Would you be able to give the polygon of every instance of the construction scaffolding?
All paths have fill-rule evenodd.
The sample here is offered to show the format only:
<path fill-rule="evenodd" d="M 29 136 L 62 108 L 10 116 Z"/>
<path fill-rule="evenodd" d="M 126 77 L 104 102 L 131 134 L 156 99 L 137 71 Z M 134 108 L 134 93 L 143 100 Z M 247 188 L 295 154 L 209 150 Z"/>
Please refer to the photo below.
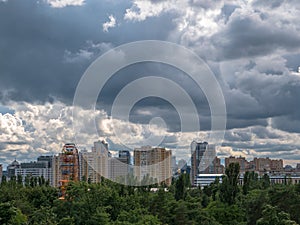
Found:
<path fill-rule="evenodd" d="M 79 156 L 78 151 L 75 144 L 71 143 L 69 143 L 64 145 L 63 149 L 61 154 L 59 154 L 59 178 L 60 176 L 59 185 L 61 194 L 60 195 L 60 199 L 65 199 L 66 192 L 66 188 L 69 182 L 72 181 L 79 181 Z"/>

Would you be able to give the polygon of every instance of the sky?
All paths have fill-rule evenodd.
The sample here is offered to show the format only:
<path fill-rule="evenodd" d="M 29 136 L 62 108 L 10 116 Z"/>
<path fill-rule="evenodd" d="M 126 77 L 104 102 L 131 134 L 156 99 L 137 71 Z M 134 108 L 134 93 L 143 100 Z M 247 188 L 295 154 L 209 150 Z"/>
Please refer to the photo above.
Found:
<path fill-rule="evenodd" d="M 172 149 L 177 158 L 188 158 L 191 140 L 206 141 L 211 133 L 211 109 L 206 95 L 184 71 L 162 63 L 148 62 L 129 65 L 113 74 L 101 90 L 95 108 L 78 108 L 76 122 L 74 126 L 73 103 L 75 92 L 80 80 L 87 69 L 97 58 L 121 45 L 137 41 L 150 40 L 166 41 L 185 47 L 199 56 L 211 70 L 220 85 L 225 102 L 227 123 L 224 139 L 218 141 L 217 153 L 221 157 L 232 155 L 249 158 L 258 157 L 283 158 L 286 165 L 300 162 L 300 43 L 300 2 L 296 0 L 239 0 L 235 1 L 221 0 L 61 0 L 0 0 L 0 163 L 6 165 L 16 158 L 20 161 L 30 161 L 42 154 L 49 155 L 59 153 L 66 142 L 75 142 L 80 149 L 90 149 L 94 141 L 105 139 L 112 150 L 126 149 L 144 145 L 149 135 L 161 139 L 160 145 Z M 112 106 L 119 93 L 129 84 L 140 78 L 144 78 L 153 75 L 172 80 L 184 90 L 194 102 L 200 122 L 200 131 L 192 130 L 182 132 L 181 119 L 190 115 L 179 115 L 177 106 L 160 97 L 167 89 L 164 85 L 157 85 L 157 95 L 141 99 L 132 106 L 128 120 L 112 117 Z M 137 97 L 145 90 L 145 86 L 140 86 L 135 90 Z M 168 89 L 168 95 L 179 96 L 176 89 Z M 92 129 L 96 125 L 97 132 Z"/>

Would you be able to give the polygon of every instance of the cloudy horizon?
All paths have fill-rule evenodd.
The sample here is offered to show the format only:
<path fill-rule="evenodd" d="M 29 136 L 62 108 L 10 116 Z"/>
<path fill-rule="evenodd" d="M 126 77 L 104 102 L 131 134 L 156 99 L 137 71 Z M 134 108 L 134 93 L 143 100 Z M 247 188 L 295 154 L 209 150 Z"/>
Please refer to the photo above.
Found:
<path fill-rule="evenodd" d="M 272 1 L 246 0 L 231 1 L 227 0 L 204 1 L 200 0 L 128 0 L 115 1 L 102 0 L 0 0 L 0 157 L 0 164 L 6 165 L 16 158 L 20 161 L 31 161 L 41 154 L 55 154 L 60 152 L 64 143 L 75 141 L 80 149 L 90 149 L 94 141 L 105 139 L 113 150 L 126 148 L 120 140 L 126 140 L 128 145 L 139 147 L 150 133 L 158 137 L 164 137 L 161 145 L 174 150 L 179 158 L 187 158 L 191 141 L 195 139 L 202 141 L 207 140 L 211 129 L 211 112 L 206 96 L 184 72 L 165 64 L 148 62 L 131 65 L 114 74 L 101 91 L 95 109 L 78 108 L 79 123 L 74 127 L 72 115 L 74 94 L 80 79 L 86 70 L 98 57 L 120 45 L 135 41 L 156 40 L 171 42 L 186 47 L 198 55 L 210 68 L 216 77 L 224 95 L 227 114 L 227 125 L 222 147 L 218 148 L 218 155 L 222 157 L 233 155 L 249 158 L 258 157 L 283 158 L 288 165 L 300 162 L 300 111 L 299 105 L 300 92 L 300 2 L 295 0 L 276 0 Z M 182 87 L 195 103 L 200 121 L 200 132 L 181 132 L 180 116 L 176 108 L 166 100 L 154 96 L 143 99 L 135 104 L 131 111 L 130 122 L 126 123 L 119 118 L 111 118 L 112 105 L 119 92 L 127 85 L 135 80 L 151 75 L 160 76 L 171 80 Z M 149 128 L 148 123 L 158 116 L 165 121 L 166 128 L 154 123 Z M 96 123 L 98 134 L 88 129 Z M 115 137 L 114 128 L 122 133 L 121 137 Z M 134 135 L 130 136 L 125 130 L 129 128 Z M 81 134 L 75 138 L 74 129 Z M 176 95 L 175 90 L 167 90 L 172 94 Z M 143 86 L 135 92 L 142 93 Z"/>

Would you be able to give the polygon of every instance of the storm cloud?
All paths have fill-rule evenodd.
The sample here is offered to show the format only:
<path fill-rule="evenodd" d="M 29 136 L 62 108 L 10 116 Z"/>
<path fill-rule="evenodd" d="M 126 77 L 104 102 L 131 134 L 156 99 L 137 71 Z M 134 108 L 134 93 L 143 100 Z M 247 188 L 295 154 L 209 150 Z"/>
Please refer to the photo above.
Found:
<path fill-rule="evenodd" d="M 300 35 L 299 2 L 295 0 L 257 1 L 236 1 L 218 0 L 214 1 L 190 0 L 135 0 L 131 1 L 63 0 L 59 1 L 53 0 L 7 0 L 0 2 L 0 163 L 7 163 L 19 154 L 22 160 L 31 159 L 42 153 L 57 153 L 64 142 L 74 140 L 72 128 L 72 103 L 77 84 L 88 67 L 96 58 L 117 46 L 134 41 L 154 39 L 173 42 L 185 46 L 200 56 L 210 67 L 220 84 L 225 99 L 227 114 L 227 129 L 220 155 L 266 156 L 270 155 L 288 160 L 299 160 L 300 113 L 299 109 L 300 89 Z M 88 147 L 100 137 L 108 140 L 111 147 L 116 149 L 124 147 L 121 142 L 112 135 L 110 120 L 112 104 L 120 91 L 129 83 L 139 78 L 147 76 L 159 76 L 173 81 L 186 91 L 196 105 L 200 121 L 201 133 L 195 135 L 203 141 L 208 137 L 211 126 L 211 110 L 205 94 L 182 70 L 163 64 L 148 62 L 131 65 L 122 69 L 112 76 L 100 93 L 95 111 L 81 110 L 83 136 L 78 141 L 81 148 Z M 177 155 L 184 156 L 189 152 L 190 141 L 195 137 L 192 132 L 181 134 L 180 116 L 174 106 L 158 96 L 151 96 L 138 102 L 132 109 L 129 120 L 136 139 L 132 145 L 140 145 L 148 134 L 147 125 L 155 117 L 163 118 L 167 126 L 166 130 L 154 134 L 164 136 L 163 146 L 180 150 Z M 89 127 L 94 125 L 94 118 L 98 118 L 98 134 L 92 134 Z M 117 122 L 119 129 L 124 129 L 122 120 Z M 143 86 L 135 90 L 137 94 L 143 91 Z M 175 96 L 177 90 L 167 90 Z"/>

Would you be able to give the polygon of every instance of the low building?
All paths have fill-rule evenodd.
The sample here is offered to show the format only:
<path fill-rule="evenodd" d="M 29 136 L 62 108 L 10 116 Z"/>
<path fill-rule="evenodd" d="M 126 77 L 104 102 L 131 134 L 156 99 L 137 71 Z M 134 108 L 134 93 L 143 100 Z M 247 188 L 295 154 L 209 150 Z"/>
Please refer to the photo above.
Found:
<path fill-rule="evenodd" d="M 218 178 L 220 183 L 222 183 L 222 178 L 223 174 L 199 174 L 196 176 L 196 180 L 195 185 L 198 186 L 202 187 L 207 186 L 214 182 Z"/>
<path fill-rule="evenodd" d="M 21 163 L 19 168 L 15 169 L 15 176 L 21 175 L 24 183 L 26 177 L 44 177 L 44 179 L 50 183 L 52 182 L 52 171 L 49 167 L 47 162 L 37 162 L 33 161 L 35 162 L 23 163 Z"/>
<path fill-rule="evenodd" d="M 10 177 L 15 176 L 15 170 L 19 168 L 20 168 L 20 166 L 19 162 L 15 159 L 12 163 L 7 166 L 7 174 L 8 178 L 12 178 Z"/>

